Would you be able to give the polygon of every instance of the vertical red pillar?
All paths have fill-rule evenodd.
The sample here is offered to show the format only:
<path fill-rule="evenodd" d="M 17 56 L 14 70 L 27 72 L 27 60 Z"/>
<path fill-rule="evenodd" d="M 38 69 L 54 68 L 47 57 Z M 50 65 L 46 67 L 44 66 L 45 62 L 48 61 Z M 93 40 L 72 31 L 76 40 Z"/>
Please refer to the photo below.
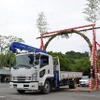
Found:
<path fill-rule="evenodd" d="M 97 70 L 97 66 L 96 55 L 95 57 L 94 66 L 95 76 L 95 80 L 96 90 L 98 90 L 98 77 Z"/>
<path fill-rule="evenodd" d="M 89 81 L 89 88 L 91 92 L 91 90 L 93 89 L 93 69 L 94 69 L 94 52 L 93 51 L 94 51 L 94 46 L 92 42 L 92 51 L 91 50 L 90 61 L 91 63 L 90 64 L 92 65 L 90 66 L 90 81 Z M 93 41 L 92 41 L 93 42 Z"/>
<path fill-rule="evenodd" d="M 91 66 L 90 71 L 90 78 L 89 85 L 89 89 L 92 90 L 93 88 L 92 82 L 93 80 L 93 76 L 92 78 L 93 70 Z"/>
<path fill-rule="evenodd" d="M 41 40 L 41 42 L 40 49 L 42 49 L 43 51 L 44 47 L 43 38 L 43 34 L 41 34 L 41 39 L 40 37 Z"/>
<path fill-rule="evenodd" d="M 95 79 L 95 86 L 97 91 L 98 89 L 98 82 L 97 69 L 97 54 L 96 41 L 96 37 L 94 29 L 94 25 L 92 26 L 93 38 L 93 50 L 92 48 L 93 52 L 92 50 L 93 54 L 93 63 L 94 67 Z"/>

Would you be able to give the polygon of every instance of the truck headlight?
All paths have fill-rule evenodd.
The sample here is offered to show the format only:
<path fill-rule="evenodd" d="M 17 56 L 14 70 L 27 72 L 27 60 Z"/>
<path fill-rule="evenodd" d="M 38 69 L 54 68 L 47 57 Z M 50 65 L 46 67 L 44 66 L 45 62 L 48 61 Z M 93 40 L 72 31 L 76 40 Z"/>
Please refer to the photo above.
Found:
<path fill-rule="evenodd" d="M 31 76 L 27 76 L 26 79 L 27 80 L 31 80 Z"/>
<path fill-rule="evenodd" d="M 16 76 L 12 76 L 12 80 L 17 80 L 17 77 Z"/>

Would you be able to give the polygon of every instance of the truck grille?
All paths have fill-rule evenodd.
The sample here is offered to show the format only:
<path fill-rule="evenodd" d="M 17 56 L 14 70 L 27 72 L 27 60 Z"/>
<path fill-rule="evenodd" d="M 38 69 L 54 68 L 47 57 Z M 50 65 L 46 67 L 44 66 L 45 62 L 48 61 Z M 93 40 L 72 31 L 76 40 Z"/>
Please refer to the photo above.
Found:
<path fill-rule="evenodd" d="M 26 78 L 25 76 L 18 76 L 17 78 L 18 82 L 25 82 Z"/>

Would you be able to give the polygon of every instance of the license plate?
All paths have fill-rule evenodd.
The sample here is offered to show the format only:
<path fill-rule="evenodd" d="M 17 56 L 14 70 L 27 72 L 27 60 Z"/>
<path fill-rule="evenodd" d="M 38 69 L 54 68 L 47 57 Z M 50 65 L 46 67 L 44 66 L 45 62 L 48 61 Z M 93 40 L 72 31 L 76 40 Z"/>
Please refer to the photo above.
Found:
<path fill-rule="evenodd" d="M 18 83 L 17 88 L 23 88 L 23 84 L 19 84 Z"/>

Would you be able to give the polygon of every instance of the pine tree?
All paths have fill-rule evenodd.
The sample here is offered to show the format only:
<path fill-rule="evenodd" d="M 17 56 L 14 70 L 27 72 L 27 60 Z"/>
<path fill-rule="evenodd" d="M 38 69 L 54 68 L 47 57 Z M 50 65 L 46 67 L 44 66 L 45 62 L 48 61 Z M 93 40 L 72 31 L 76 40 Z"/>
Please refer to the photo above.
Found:
<path fill-rule="evenodd" d="M 48 26 L 45 15 L 44 16 L 44 12 L 40 12 L 42 13 L 39 13 L 37 21 L 37 27 L 40 33 L 44 33 L 48 31 L 48 29 L 47 24 Z"/>
<path fill-rule="evenodd" d="M 96 24 L 96 21 L 99 20 L 100 14 L 100 0 L 87 0 L 86 8 L 84 8 L 84 12 L 82 13 L 86 14 L 86 17 L 85 17 L 87 21 L 91 22 L 95 24 Z"/>

